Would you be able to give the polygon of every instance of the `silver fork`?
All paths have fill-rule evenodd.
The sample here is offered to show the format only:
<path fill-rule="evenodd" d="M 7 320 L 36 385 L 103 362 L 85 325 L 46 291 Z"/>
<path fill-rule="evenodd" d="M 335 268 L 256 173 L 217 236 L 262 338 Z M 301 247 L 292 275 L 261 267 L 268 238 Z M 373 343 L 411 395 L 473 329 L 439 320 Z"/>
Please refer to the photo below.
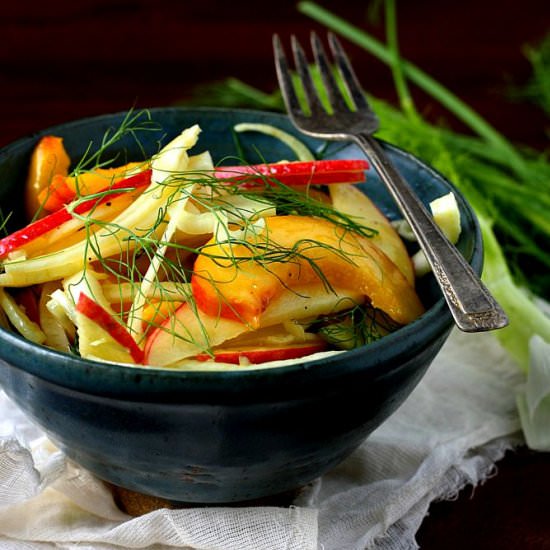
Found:
<path fill-rule="evenodd" d="M 334 35 L 329 32 L 328 39 L 334 62 L 347 89 L 349 97 L 354 104 L 354 109 L 350 109 L 340 91 L 331 71 L 331 67 L 321 41 L 316 34 L 312 33 L 311 40 L 315 61 L 333 112 L 327 112 L 321 102 L 311 76 L 305 52 L 293 35 L 291 42 L 295 65 L 310 112 L 304 112 L 300 105 L 283 48 L 277 34 L 272 37 L 278 80 L 290 119 L 297 129 L 305 134 L 326 140 L 353 141 L 362 148 L 410 225 L 425 255 L 440 286 L 456 324 L 462 331 L 477 332 L 502 328 L 508 324 L 507 316 L 471 267 L 443 234 L 417 196 L 390 161 L 379 142 L 372 137 L 379 127 L 378 118 L 367 102 L 365 94 L 341 45 Z"/>

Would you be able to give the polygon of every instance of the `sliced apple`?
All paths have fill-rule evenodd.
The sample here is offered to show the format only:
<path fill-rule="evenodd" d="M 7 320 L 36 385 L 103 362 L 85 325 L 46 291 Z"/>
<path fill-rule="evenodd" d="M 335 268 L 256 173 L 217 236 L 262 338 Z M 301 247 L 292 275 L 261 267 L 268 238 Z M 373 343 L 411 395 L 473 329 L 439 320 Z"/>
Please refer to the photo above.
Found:
<path fill-rule="evenodd" d="M 301 358 L 324 350 L 328 347 L 326 341 L 321 339 L 310 343 L 298 343 L 286 345 L 259 347 L 252 347 L 237 349 L 218 349 L 213 351 L 214 357 L 208 354 L 200 354 L 195 358 L 200 361 L 211 361 L 233 364 L 259 364 L 272 361 Z"/>
<path fill-rule="evenodd" d="M 368 162 L 362 159 L 324 159 L 326 160 L 296 161 L 243 166 L 225 166 L 217 167 L 214 173 L 216 177 L 229 183 L 235 183 L 245 187 L 253 187 L 259 184 L 263 186 L 267 182 L 274 180 L 287 185 L 293 186 L 324 185 L 344 183 L 359 183 L 365 180 L 365 172 L 368 168 Z"/>
<path fill-rule="evenodd" d="M 387 218 L 373 202 L 369 197 L 356 187 L 348 184 L 330 186 L 329 190 L 333 206 L 336 210 L 352 217 L 359 223 L 379 232 L 372 237 L 373 242 L 392 260 L 401 271 L 411 286 L 414 286 L 415 276 L 412 261 L 400 236 Z"/>
<path fill-rule="evenodd" d="M 39 299 L 37 287 L 27 287 L 20 289 L 16 289 L 12 290 L 16 303 L 20 306 L 31 321 L 40 324 L 38 301 Z"/>
<path fill-rule="evenodd" d="M 143 357 L 143 352 L 137 344 L 126 326 L 114 312 L 103 293 L 101 284 L 102 274 L 94 272 L 89 268 L 63 281 L 64 294 L 67 298 L 66 303 L 68 307 L 67 313 L 76 326 L 78 334 L 78 342 L 79 352 L 82 357 L 120 363 L 140 363 Z"/>
<path fill-rule="evenodd" d="M 196 356 L 216 346 L 251 329 L 243 323 L 233 320 L 209 315 L 199 311 L 191 303 L 185 303 L 177 309 L 174 315 L 166 319 L 162 325 L 152 331 L 146 340 L 144 351 L 144 363 L 153 366 L 166 366 L 171 365 L 182 359 Z"/>
<path fill-rule="evenodd" d="M 109 312 L 85 293 L 81 291 L 76 306 L 76 316 L 79 338 L 79 351 L 84 358 L 94 358 L 106 361 L 121 363 L 141 363 L 143 356 L 143 352 L 123 325 Z"/>
<path fill-rule="evenodd" d="M 262 339 L 265 335 L 264 328 L 279 325 L 294 320 L 312 320 L 321 315 L 326 315 L 351 308 L 362 300 L 361 294 L 355 291 L 347 292 L 340 289 L 329 290 L 318 284 L 308 288 L 304 287 L 294 290 L 286 290 L 276 299 L 269 304 L 261 318 L 261 330 L 253 331 L 251 326 L 236 320 L 206 314 L 190 303 L 186 303 L 179 307 L 173 316 L 165 320 L 161 326 L 151 331 L 146 340 L 144 362 L 149 365 L 164 366 L 174 365 L 187 358 L 203 355 L 211 357 L 211 352 L 222 345 L 228 345 L 238 337 L 237 346 L 249 346 L 260 347 L 273 346 L 277 343 L 272 339 Z"/>
<path fill-rule="evenodd" d="M 459 239 L 461 231 L 461 223 L 460 210 L 453 191 L 430 202 L 430 208 L 435 222 L 442 230 L 451 243 L 456 244 Z"/>
<path fill-rule="evenodd" d="M 233 364 L 255 364 L 271 361 L 303 357 L 327 349 L 327 341 L 316 334 L 306 332 L 302 330 L 289 331 L 286 323 L 246 333 L 232 340 L 227 341 L 221 346 L 213 350 L 212 354 L 208 353 L 197 354 L 196 359 L 202 361 L 208 361 L 223 362 Z"/>
<path fill-rule="evenodd" d="M 152 300 L 145 303 L 140 318 L 142 324 L 141 331 L 143 333 L 149 330 L 153 327 L 161 325 L 164 321 L 174 314 L 180 306 L 184 303 L 183 301 L 161 300 Z"/>
<path fill-rule="evenodd" d="M 212 240 L 204 246 L 195 263 L 192 281 L 193 293 L 199 308 L 208 315 L 230 318 L 258 327 L 263 313 L 271 302 L 286 290 L 301 286 L 323 285 L 358 291 L 370 301 L 373 307 L 385 312 L 398 323 L 407 324 L 423 313 L 424 309 L 414 289 L 400 270 L 372 240 L 353 233 L 328 221 L 305 216 L 278 216 L 265 219 L 265 229 L 261 234 L 250 237 L 249 244 L 221 243 Z"/>

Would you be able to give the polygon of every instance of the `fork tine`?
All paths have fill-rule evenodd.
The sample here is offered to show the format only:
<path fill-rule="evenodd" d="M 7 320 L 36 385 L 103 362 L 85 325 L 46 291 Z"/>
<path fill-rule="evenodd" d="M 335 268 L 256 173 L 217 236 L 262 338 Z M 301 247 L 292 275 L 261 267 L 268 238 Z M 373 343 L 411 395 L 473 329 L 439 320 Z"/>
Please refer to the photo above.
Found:
<path fill-rule="evenodd" d="M 339 41 L 333 33 L 328 33 L 328 41 L 337 66 L 351 98 L 357 109 L 368 109 L 368 104 L 364 92 L 345 52 Z"/>
<path fill-rule="evenodd" d="M 320 115 L 325 112 L 325 111 L 321 103 L 311 76 L 308 62 L 304 51 L 295 36 L 291 36 L 291 42 L 297 71 L 301 80 L 306 101 L 309 107 L 312 116 Z"/>
<path fill-rule="evenodd" d="M 291 113 L 299 113 L 301 109 L 294 87 L 286 56 L 279 37 L 276 33 L 273 37 L 273 46 L 277 76 L 282 95 L 288 112 Z"/>
<path fill-rule="evenodd" d="M 321 41 L 316 33 L 312 31 L 311 36 L 311 43 L 317 66 L 319 70 L 330 104 L 337 110 L 344 111 L 348 108 L 337 84 L 333 74 L 332 69 L 327 59 L 326 53 Z"/>

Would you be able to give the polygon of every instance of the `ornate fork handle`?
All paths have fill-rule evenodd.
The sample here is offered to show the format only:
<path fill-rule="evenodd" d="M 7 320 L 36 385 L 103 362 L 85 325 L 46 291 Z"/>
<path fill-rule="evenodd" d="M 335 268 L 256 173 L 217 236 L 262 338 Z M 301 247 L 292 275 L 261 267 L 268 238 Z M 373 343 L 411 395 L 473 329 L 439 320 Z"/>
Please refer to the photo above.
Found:
<path fill-rule="evenodd" d="M 468 332 L 477 332 L 481 330 L 491 330 L 504 327 L 508 322 L 507 317 L 473 270 L 454 246 L 447 240 L 426 209 L 403 179 L 386 155 L 381 146 L 374 138 L 365 133 L 358 133 L 350 136 L 365 152 L 410 225 L 422 248 L 437 280 L 457 325 L 462 330 Z"/>

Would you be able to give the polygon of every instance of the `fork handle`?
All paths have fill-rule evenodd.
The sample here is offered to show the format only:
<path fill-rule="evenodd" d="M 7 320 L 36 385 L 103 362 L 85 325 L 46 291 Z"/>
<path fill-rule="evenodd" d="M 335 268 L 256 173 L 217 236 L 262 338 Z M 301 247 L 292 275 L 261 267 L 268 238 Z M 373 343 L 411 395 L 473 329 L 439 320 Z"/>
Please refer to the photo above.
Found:
<path fill-rule="evenodd" d="M 459 252 L 444 235 L 424 206 L 390 161 L 379 142 L 368 134 L 360 133 L 354 135 L 355 142 L 363 149 L 399 207 L 404 217 L 410 225 L 433 271 L 457 326 L 462 330 L 468 332 L 478 332 L 502 328 L 508 324 L 507 316 L 477 275 Z"/>

